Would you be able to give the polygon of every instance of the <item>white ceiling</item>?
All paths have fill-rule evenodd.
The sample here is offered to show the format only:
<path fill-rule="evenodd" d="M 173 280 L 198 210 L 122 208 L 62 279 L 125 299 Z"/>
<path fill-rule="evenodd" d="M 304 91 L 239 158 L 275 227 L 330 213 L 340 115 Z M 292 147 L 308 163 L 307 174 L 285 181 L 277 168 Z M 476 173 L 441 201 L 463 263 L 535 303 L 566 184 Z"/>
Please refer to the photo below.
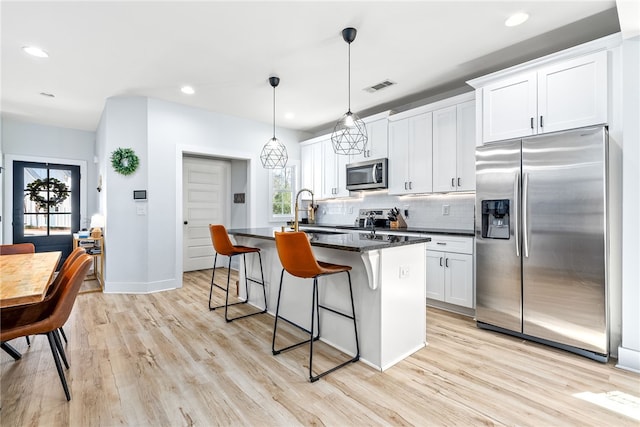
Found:
<path fill-rule="evenodd" d="M 361 1 L 351 2 L 305 1 L 271 2 L 222 1 L 62 2 L 1 1 L 1 112 L 5 116 L 38 123 L 95 131 L 106 99 L 113 96 L 147 96 L 268 123 L 272 121 L 272 90 L 267 80 L 271 74 L 282 78 L 277 91 L 277 126 L 314 132 L 329 126 L 347 109 L 347 45 L 341 38 L 341 30 L 351 25 L 359 30 L 351 48 L 352 110 L 361 116 L 415 102 L 441 92 L 463 87 L 465 80 L 620 30 L 614 1 Z M 515 11 L 527 11 L 531 17 L 524 25 L 508 28 L 502 22 Z M 24 45 L 38 45 L 49 53 L 49 59 L 32 58 L 20 50 Z M 399 84 L 375 93 L 368 93 L 362 89 L 389 78 Z M 186 84 L 194 86 L 196 93 L 188 97 L 178 90 Z M 285 113 L 295 113 L 294 119 L 285 119 Z M 42 96 L 41 92 L 55 94 L 54 98 Z"/>

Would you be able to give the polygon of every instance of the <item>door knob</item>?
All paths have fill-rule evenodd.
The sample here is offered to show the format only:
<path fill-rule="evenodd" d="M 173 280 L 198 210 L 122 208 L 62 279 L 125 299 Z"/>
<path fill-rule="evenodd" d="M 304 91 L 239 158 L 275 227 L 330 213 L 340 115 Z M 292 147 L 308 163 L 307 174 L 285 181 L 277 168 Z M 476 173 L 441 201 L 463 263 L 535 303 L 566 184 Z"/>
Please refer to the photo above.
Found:
<path fill-rule="evenodd" d="M 186 225 L 188 224 L 188 221 L 183 221 L 183 224 Z"/>

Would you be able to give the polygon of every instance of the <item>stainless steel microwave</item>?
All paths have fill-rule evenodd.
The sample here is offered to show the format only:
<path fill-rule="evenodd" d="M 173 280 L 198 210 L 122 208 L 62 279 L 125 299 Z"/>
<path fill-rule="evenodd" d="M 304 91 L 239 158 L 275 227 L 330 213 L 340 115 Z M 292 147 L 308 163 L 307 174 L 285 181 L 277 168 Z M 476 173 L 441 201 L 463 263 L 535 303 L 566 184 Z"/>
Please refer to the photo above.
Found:
<path fill-rule="evenodd" d="M 388 162 L 388 158 L 379 159 L 349 164 L 346 167 L 346 190 L 355 191 L 375 189 L 385 189 L 388 187 L 387 180 L 388 175 L 387 171 Z"/>

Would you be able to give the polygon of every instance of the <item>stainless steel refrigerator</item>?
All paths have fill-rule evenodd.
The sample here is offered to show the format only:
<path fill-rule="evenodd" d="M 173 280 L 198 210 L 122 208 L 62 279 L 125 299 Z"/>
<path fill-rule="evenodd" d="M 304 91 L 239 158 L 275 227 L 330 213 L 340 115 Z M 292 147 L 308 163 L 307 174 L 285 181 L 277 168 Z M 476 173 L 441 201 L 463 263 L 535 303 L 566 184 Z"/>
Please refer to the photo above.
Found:
<path fill-rule="evenodd" d="M 605 127 L 589 127 L 575 130 L 489 144 L 476 149 L 476 320 L 479 327 L 508 333 L 569 350 L 604 362 L 608 357 L 607 252 L 607 159 L 608 135 Z"/>

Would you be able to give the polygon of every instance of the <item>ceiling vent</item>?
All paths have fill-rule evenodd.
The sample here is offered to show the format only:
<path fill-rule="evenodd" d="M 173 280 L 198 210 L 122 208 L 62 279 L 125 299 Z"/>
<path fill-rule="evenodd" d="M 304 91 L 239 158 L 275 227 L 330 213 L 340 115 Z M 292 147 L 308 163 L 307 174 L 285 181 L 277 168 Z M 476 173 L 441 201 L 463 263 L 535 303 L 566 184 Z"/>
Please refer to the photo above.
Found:
<path fill-rule="evenodd" d="M 386 79 L 386 80 L 366 88 L 364 90 L 370 93 L 374 93 L 381 90 L 396 84 L 396 82 L 394 82 L 388 79 Z"/>

